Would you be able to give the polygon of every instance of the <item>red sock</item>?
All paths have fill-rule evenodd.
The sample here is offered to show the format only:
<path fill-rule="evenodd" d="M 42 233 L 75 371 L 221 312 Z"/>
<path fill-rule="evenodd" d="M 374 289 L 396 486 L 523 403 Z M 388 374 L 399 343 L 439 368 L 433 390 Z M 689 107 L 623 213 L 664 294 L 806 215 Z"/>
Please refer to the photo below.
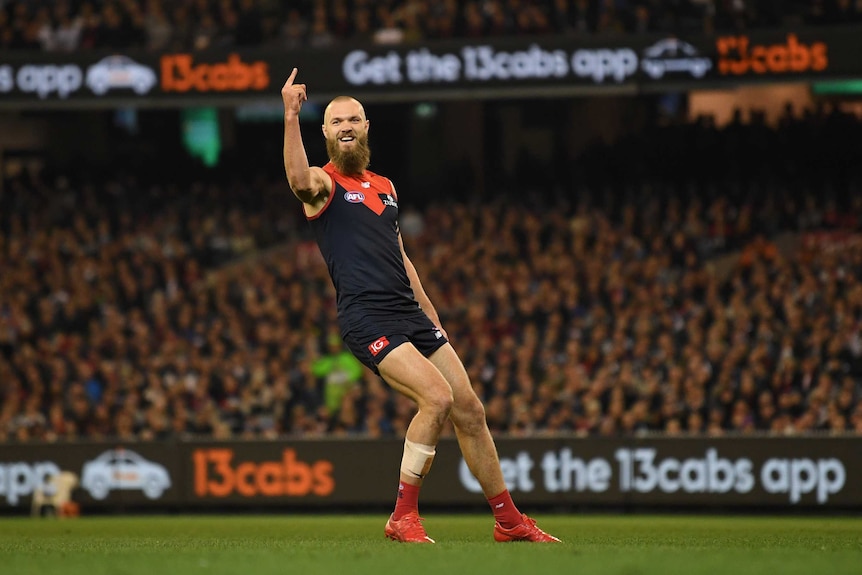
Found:
<path fill-rule="evenodd" d="M 496 521 L 504 528 L 510 529 L 522 523 L 523 520 L 520 512 L 514 503 L 508 490 L 504 490 L 503 492 L 489 499 L 488 501 L 493 511 Z"/>
<path fill-rule="evenodd" d="M 411 511 L 418 513 L 418 499 L 420 490 L 420 486 L 416 486 L 400 482 L 396 504 L 393 514 L 393 520 L 398 520 Z"/>

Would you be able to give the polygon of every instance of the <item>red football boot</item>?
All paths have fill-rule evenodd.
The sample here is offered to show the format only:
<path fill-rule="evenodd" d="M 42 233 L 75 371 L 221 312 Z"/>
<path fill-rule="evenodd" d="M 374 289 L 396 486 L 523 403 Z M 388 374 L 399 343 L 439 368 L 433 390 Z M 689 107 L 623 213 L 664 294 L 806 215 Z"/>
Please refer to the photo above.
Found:
<path fill-rule="evenodd" d="M 419 516 L 417 512 L 409 512 L 399 520 L 393 520 L 391 515 L 385 526 L 385 536 L 394 541 L 409 543 L 435 543 L 435 541 L 429 537 L 421 523 L 422 519 Z"/>
<path fill-rule="evenodd" d="M 515 527 L 510 529 L 503 528 L 499 523 L 495 523 L 494 532 L 494 539 L 498 542 L 527 541 L 530 542 L 561 542 L 559 539 L 545 532 L 537 527 L 535 520 L 522 513 L 523 522 Z"/>

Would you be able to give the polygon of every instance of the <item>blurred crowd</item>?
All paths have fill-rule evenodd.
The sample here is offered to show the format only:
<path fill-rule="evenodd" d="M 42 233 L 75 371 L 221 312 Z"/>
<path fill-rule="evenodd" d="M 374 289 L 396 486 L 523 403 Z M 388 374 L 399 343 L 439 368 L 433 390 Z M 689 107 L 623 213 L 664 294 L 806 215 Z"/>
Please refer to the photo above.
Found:
<path fill-rule="evenodd" d="M 600 187 L 606 167 L 596 157 L 627 163 L 637 154 L 636 142 L 620 142 L 615 152 L 600 146 L 582 157 L 583 187 L 540 198 L 519 188 L 488 202 L 442 200 L 419 211 L 402 202 L 401 224 L 406 246 L 485 407 L 493 433 L 525 436 L 558 433 L 611 436 L 647 432 L 678 434 L 862 432 L 862 201 L 859 153 L 841 147 L 862 137 L 861 120 L 835 112 L 786 119 L 777 128 L 739 122 L 720 129 L 707 121 L 656 128 L 644 135 L 659 153 L 698 146 L 698 153 L 724 162 L 715 176 L 694 162 L 644 163 L 632 174 L 641 184 L 608 179 L 612 187 Z M 337 435 L 403 436 L 415 408 L 345 352 L 336 325 L 333 287 L 299 210 L 283 181 L 225 179 L 167 186 L 127 175 L 100 180 L 25 172 L 4 182 L 0 204 L 0 441 L 71 440 L 82 438 L 165 439 L 197 436 L 258 438 Z M 814 138 L 822 156 L 848 168 L 828 170 L 796 163 L 789 149 L 801 138 Z"/>
<path fill-rule="evenodd" d="M 62 51 L 101 49 L 198 50 L 239 46 L 267 46 L 291 49 L 302 47 L 325 47 L 347 41 L 385 44 L 412 43 L 426 39 L 494 37 L 503 35 L 668 33 L 693 34 L 755 28 L 808 25 L 830 25 L 862 21 L 862 2 L 855 0 L 678 0 L 670 3 L 657 0 L 374 0 L 301 0 L 286 2 L 263 0 L 0 0 L 0 49 Z"/>

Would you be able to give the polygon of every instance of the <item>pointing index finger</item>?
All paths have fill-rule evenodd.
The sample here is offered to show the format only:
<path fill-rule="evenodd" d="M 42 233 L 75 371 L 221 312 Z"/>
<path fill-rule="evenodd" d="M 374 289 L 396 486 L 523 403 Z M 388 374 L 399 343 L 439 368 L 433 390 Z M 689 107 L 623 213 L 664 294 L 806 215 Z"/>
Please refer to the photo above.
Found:
<path fill-rule="evenodd" d="M 298 68 L 294 67 L 286 83 L 288 86 L 292 85 L 295 78 L 298 72 Z"/>

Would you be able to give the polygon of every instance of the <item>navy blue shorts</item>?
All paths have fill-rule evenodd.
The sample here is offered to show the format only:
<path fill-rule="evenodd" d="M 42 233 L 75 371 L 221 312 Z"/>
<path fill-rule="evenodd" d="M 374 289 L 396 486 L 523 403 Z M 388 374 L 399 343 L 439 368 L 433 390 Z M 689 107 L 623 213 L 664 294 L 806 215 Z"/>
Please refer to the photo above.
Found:
<path fill-rule="evenodd" d="M 401 317 L 395 316 L 378 319 L 368 317 L 348 322 L 343 322 L 345 328 L 342 333 L 343 340 L 353 354 L 365 365 L 373 370 L 375 374 L 379 374 L 377 366 L 393 349 L 406 342 L 412 343 L 423 356 L 428 357 L 449 341 L 424 313 Z"/>

